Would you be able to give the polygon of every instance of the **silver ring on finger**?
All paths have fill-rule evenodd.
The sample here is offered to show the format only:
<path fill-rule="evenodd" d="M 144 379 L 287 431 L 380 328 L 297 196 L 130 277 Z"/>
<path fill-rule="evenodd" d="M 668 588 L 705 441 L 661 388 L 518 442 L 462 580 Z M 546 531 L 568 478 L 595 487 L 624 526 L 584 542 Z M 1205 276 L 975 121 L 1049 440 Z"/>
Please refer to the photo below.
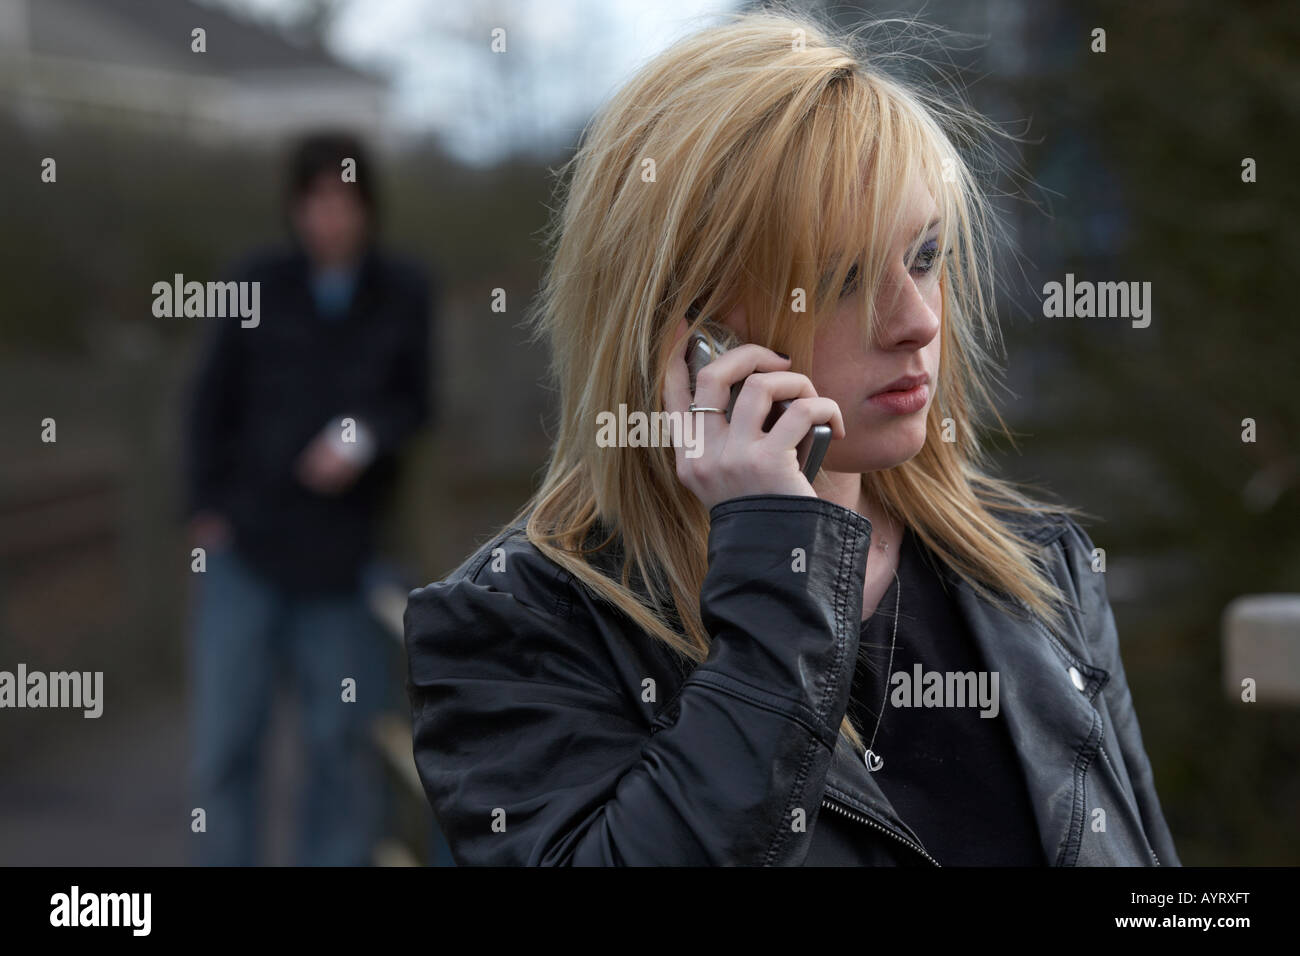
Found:
<path fill-rule="evenodd" d="M 698 406 L 692 402 L 689 409 L 690 412 L 714 412 L 726 415 L 726 410 L 712 407 Z"/>

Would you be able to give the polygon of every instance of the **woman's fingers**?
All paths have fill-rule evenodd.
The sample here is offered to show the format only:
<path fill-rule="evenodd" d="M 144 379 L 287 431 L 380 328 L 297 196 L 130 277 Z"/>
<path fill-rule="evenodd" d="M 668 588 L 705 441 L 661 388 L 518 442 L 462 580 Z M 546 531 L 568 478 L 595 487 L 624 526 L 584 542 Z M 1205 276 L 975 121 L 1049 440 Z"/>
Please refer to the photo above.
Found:
<path fill-rule="evenodd" d="M 724 409 L 728 407 L 732 386 L 757 371 L 766 372 L 784 370 L 789 367 L 789 360 L 768 349 L 752 344 L 745 344 L 729 350 L 702 368 L 697 377 L 694 401 L 697 405 Z"/>
<path fill-rule="evenodd" d="M 679 475 L 682 471 L 683 457 L 697 457 L 707 448 L 720 448 L 724 442 L 727 425 L 725 415 L 717 413 L 690 413 L 689 408 L 692 402 L 705 407 L 726 408 L 726 403 L 713 406 L 699 398 L 700 384 L 696 382 L 696 395 L 692 398 L 689 370 L 686 359 L 688 323 L 683 319 L 679 325 L 676 339 L 673 344 L 665 382 L 664 404 L 666 412 L 680 412 L 679 421 L 692 437 L 693 455 L 685 456 L 685 435 L 674 435 L 674 445 Z"/>
<path fill-rule="evenodd" d="M 833 399 L 822 397 L 795 399 L 773 426 L 766 439 L 781 448 L 796 447 L 814 426 L 824 424 L 830 425 L 833 438 L 843 438 L 846 433 L 841 411 Z"/>
<path fill-rule="evenodd" d="M 834 402 L 818 398 L 809 378 L 789 371 L 790 360 L 766 348 L 748 343 L 727 351 L 699 370 L 692 397 L 686 356 L 688 323 L 682 321 L 677 328 L 665 377 L 664 410 L 688 415 L 695 439 L 690 455 L 681 442 L 673 442 L 677 476 L 707 507 L 731 498 L 754 494 L 816 495 L 791 454 L 812 424 L 795 435 L 793 426 L 767 434 L 761 428 L 775 401 L 794 400 L 793 408 L 801 403 L 820 403 L 802 408 L 795 417 L 801 421 L 819 415 L 818 423 L 831 420 L 841 436 L 844 426 Z M 719 409 L 728 408 L 733 385 L 742 383 L 730 424 L 721 412 L 689 412 L 690 405 Z"/>
<path fill-rule="evenodd" d="M 731 419 L 731 427 L 734 433 L 741 434 L 754 441 L 764 436 L 763 425 L 769 416 L 773 404 L 778 401 L 817 396 L 810 378 L 799 373 L 778 371 L 754 373 L 747 378 L 739 394 Z"/>

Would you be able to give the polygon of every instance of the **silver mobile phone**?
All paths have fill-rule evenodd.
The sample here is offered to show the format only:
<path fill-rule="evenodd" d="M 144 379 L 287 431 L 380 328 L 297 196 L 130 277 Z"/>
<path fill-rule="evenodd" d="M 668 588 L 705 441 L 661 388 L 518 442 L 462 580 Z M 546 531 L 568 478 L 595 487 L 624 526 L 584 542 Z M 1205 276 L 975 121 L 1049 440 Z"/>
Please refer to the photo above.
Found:
<path fill-rule="evenodd" d="M 707 319 L 701 329 L 691 335 L 688 346 L 687 361 L 691 394 L 695 394 L 697 375 L 702 368 L 727 350 L 743 343 L 728 328 Z M 810 484 L 818 473 L 832 437 L 830 425 L 820 424 L 812 427 L 796 449 L 800 467 Z M 782 414 L 791 404 L 790 400 L 779 400 L 773 403 L 772 409 L 763 426 L 763 431 L 769 431 Z M 725 417 L 730 421 L 732 410 L 745 381 L 741 380 L 732 386 Z"/>

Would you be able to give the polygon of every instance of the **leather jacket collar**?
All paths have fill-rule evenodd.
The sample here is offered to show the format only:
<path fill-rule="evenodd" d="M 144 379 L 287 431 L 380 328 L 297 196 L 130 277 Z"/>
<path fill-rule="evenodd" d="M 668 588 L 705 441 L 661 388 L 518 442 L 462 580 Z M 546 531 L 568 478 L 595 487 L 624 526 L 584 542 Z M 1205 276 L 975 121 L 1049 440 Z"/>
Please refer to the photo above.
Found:
<path fill-rule="evenodd" d="M 1030 671 L 1060 674 L 1062 680 L 1017 682 L 1000 702 L 1027 783 L 1046 859 L 1059 864 L 1071 862 L 1068 846 L 1078 855 L 1074 835 L 1082 820 L 1084 776 L 1080 773 L 1063 778 L 1060 768 L 1084 766 L 1096 759 L 1102 720 L 1090 704 L 1110 676 L 1105 670 L 1087 663 L 1064 646 L 1037 618 L 1017 619 L 980 598 L 966 581 L 946 567 L 941 569 L 990 671 L 1008 674 Z M 827 776 L 828 795 L 892 828 L 894 834 L 924 849 L 920 838 L 901 820 L 861 760 L 841 737 Z M 1044 546 L 1065 533 L 1066 525 L 1036 515 L 1021 521 L 1020 534 Z M 1082 692 L 1076 689 L 1069 674 L 1072 667 L 1085 679 Z"/>
<path fill-rule="evenodd" d="M 1056 674 L 1057 680 L 1022 680 L 1006 685 L 1001 707 L 1027 784 L 1045 857 L 1055 865 L 1079 865 L 1088 810 L 1086 785 L 1088 768 L 1100 758 L 1109 761 L 1102 748 L 1104 722 L 1096 698 L 1112 677 L 1108 670 L 1084 658 L 1086 638 L 1079 615 L 1067 617 L 1069 642 L 1052 633 L 1044 622 L 1024 607 L 1022 616 L 1013 616 L 980 597 L 965 580 L 944 565 L 941 572 L 950 587 L 989 670 L 1005 674 Z M 858 756 L 841 737 L 827 775 L 827 794 L 890 828 L 899 837 L 912 842 L 924 853 L 922 842 L 897 814 Z M 998 516 L 1020 536 L 1048 548 L 1072 531 L 1084 534 L 1072 520 L 1060 515 L 1003 512 Z M 1111 618 L 1110 608 L 1097 606 L 1081 608 L 1084 615 Z M 1179 865 L 1170 840 L 1166 841 L 1165 862 Z M 1148 844 L 1141 847 L 1156 866 L 1163 861 Z M 1140 823 L 1141 813 L 1131 798 L 1127 808 Z M 1088 859 L 1088 863 L 1121 863 L 1119 859 Z M 1162 818 L 1154 828 L 1168 833 Z"/>

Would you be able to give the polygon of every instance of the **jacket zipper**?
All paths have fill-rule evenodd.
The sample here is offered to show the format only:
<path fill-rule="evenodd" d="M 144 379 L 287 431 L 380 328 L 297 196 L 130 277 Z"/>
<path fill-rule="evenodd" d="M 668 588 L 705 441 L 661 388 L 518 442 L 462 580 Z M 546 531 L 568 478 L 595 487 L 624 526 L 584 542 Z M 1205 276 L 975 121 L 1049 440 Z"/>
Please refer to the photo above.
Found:
<path fill-rule="evenodd" d="M 919 854 L 926 860 L 938 868 L 942 865 L 920 846 L 902 837 L 885 827 L 859 813 L 832 801 L 828 798 L 823 798 L 822 806 L 829 808 L 855 821 L 866 825 L 886 834 Z M 651 736 L 662 728 L 659 716 L 651 724 Z"/>
<path fill-rule="evenodd" d="M 884 833 L 918 853 L 935 866 L 942 866 L 920 846 L 900 836 L 889 829 L 877 823 L 866 816 L 825 798 L 822 802 L 822 806 L 829 808 L 857 822 L 865 824 Z"/>

